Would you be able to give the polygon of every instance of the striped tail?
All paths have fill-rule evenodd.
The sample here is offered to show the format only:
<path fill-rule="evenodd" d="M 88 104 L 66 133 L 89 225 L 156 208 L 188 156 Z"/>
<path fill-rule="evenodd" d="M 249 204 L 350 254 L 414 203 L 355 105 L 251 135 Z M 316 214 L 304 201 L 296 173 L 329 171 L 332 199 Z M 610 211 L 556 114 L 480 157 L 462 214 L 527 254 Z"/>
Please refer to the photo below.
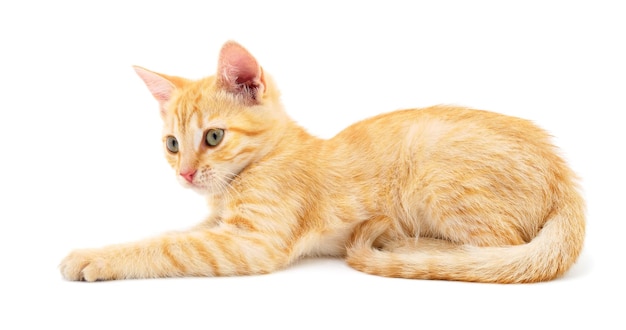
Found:
<path fill-rule="evenodd" d="M 374 241 L 389 228 L 391 219 L 370 220 L 364 223 L 353 233 L 352 241 L 347 253 L 347 262 L 353 268 L 371 274 L 390 277 L 500 283 L 525 283 L 551 280 L 564 274 L 576 261 L 582 249 L 585 231 L 584 202 L 577 192 L 573 192 L 556 208 L 536 237 L 528 243 L 520 245 L 495 247 L 480 247 L 464 245 L 454 245 L 446 241 L 420 238 L 416 242 L 404 241 L 398 247 L 380 250 L 373 247 Z"/>

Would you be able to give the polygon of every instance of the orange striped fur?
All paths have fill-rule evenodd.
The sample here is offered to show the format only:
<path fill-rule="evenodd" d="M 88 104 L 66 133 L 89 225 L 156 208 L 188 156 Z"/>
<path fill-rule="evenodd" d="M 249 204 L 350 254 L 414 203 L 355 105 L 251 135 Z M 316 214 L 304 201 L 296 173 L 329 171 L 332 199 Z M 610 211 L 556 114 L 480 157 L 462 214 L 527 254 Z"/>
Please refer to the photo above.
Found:
<path fill-rule="evenodd" d="M 576 178 L 550 142 L 548 134 L 528 121 L 494 113 L 457 107 L 441 106 L 388 113 L 356 123 L 327 141 L 313 137 L 291 120 L 281 106 L 277 87 L 249 52 L 235 42 L 228 42 L 222 47 L 216 75 L 196 81 L 155 73 L 138 67 L 134 68 L 159 103 L 164 124 L 163 136 L 166 159 L 174 169 L 181 184 L 206 196 L 212 206 L 212 216 L 191 230 L 169 234 L 136 242 L 71 252 L 59 266 L 65 279 L 85 281 L 184 276 L 221 276 L 270 273 L 304 256 L 344 256 L 351 267 L 371 274 L 396 277 L 506 283 L 533 282 L 553 279 L 568 271 L 582 250 L 585 230 L 584 203 L 577 189 Z M 209 137 L 220 143 L 210 146 Z"/>

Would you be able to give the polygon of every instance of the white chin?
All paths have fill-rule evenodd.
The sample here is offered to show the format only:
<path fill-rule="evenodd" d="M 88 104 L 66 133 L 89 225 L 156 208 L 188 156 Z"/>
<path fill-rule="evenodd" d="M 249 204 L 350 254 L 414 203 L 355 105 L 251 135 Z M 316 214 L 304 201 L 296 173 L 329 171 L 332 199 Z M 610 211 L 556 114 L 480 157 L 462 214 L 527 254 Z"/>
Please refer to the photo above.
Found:
<path fill-rule="evenodd" d="M 190 188 L 191 189 L 197 193 L 201 195 L 212 195 L 213 193 L 213 189 L 209 186 L 200 186 L 192 184 L 186 183 L 185 186 L 186 188 Z"/>
<path fill-rule="evenodd" d="M 210 190 L 205 189 L 207 188 L 192 187 L 193 190 L 197 193 L 201 195 L 210 195 Z"/>
<path fill-rule="evenodd" d="M 188 182 L 184 180 L 179 180 L 179 184 L 185 188 L 194 190 L 196 192 L 200 194 L 207 194 L 207 191 L 210 191 L 211 189 L 191 183 Z"/>

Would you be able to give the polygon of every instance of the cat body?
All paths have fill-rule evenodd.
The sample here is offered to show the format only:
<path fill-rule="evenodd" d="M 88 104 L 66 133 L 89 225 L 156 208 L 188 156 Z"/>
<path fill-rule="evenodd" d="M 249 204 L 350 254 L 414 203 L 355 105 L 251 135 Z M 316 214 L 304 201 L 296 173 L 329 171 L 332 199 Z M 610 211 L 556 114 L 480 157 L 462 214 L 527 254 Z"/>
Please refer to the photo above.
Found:
<path fill-rule="evenodd" d="M 486 111 L 447 106 L 391 112 L 358 122 L 326 141 L 312 136 L 290 119 L 282 108 L 276 86 L 247 50 L 231 41 L 222 46 L 217 75 L 196 81 L 160 74 L 138 67 L 134 68 L 160 104 L 166 157 L 182 185 L 207 196 L 213 214 L 193 229 L 135 242 L 73 252 L 61 262 L 61 271 L 66 279 L 85 281 L 178 276 L 221 276 L 268 273 L 285 267 L 304 256 L 344 256 L 351 267 L 372 274 L 396 277 L 506 283 L 546 281 L 558 277 L 569 269 L 582 250 L 585 229 L 584 203 L 577 189 L 576 178 L 551 144 L 548 134 L 528 121 Z"/>

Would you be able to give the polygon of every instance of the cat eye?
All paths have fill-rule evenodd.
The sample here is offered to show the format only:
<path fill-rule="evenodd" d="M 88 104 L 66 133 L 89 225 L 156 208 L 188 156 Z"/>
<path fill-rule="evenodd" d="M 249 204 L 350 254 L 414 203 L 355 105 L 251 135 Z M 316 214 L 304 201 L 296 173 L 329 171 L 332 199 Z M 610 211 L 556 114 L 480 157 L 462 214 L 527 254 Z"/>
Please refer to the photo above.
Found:
<path fill-rule="evenodd" d="M 223 138 L 224 134 L 224 130 L 222 129 L 209 129 L 206 134 L 205 139 L 206 144 L 210 147 L 214 147 L 218 145 L 221 141 Z"/>
<path fill-rule="evenodd" d="M 166 139 L 166 147 L 170 153 L 177 153 L 179 149 L 178 142 L 176 138 L 172 136 L 168 136 Z"/>

